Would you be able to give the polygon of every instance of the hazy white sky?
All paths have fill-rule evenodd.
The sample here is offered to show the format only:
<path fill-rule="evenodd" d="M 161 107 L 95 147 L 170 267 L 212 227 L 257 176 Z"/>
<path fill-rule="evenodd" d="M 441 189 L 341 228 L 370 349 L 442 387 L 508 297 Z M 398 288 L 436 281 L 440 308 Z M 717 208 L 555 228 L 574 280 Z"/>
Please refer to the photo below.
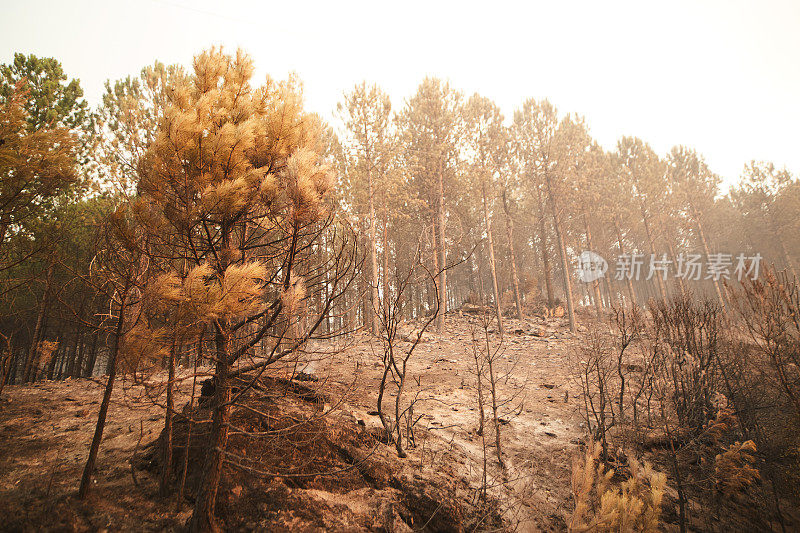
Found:
<path fill-rule="evenodd" d="M 254 57 L 259 77 L 296 71 L 304 81 L 307 107 L 330 119 L 342 93 L 362 79 L 377 83 L 390 93 L 398 110 L 426 74 L 445 78 L 467 95 L 477 91 L 497 101 L 508 118 L 526 97 L 548 98 L 562 111 L 584 114 L 595 138 L 610 149 L 621 135 L 638 135 L 664 155 L 675 143 L 691 146 L 704 154 L 712 169 L 730 183 L 737 179 L 745 161 L 764 158 L 800 174 L 800 1 L 661 1 L 470 2 L 405 1 L 392 4 L 374 1 L 352 2 L 145 0 L 133 1 L 95 0 L 0 0 L 0 62 L 8 62 L 16 51 L 59 58 L 70 76 L 79 78 L 91 104 L 98 103 L 104 80 L 132 75 L 155 60 L 189 65 L 194 53 L 217 43 L 233 50 L 240 45 Z"/>

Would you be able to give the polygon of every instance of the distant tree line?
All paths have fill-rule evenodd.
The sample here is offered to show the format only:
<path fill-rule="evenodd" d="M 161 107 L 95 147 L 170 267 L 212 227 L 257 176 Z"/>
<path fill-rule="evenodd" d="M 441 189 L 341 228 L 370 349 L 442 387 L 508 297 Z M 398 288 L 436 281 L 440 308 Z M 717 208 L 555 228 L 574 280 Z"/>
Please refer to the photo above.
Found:
<path fill-rule="evenodd" d="M 592 137 L 583 117 L 560 113 L 549 101 L 526 100 L 507 121 L 493 101 L 477 94 L 467 98 L 442 80 L 427 77 L 399 110 L 379 87 L 362 82 L 345 95 L 337 110 L 337 127 L 320 124 L 323 156 L 335 171 L 335 212 L 356 230 L 365 253 L 362 274 L 323 326 L 378 329 L 376 304 L 389 290 L 396 273 L 408 269 L 418 246 L 443 290 L 442 311 L 436 325 L 443 329 L 445 312 L 468 302 L 494 306 L 497 320 L 562 306 L 574 328 L 576 306 L 593 306 L 600 311 L 619 301 L 643 303 L 688 290 L 726 301 L 725 277 L 734 278 L 736 256 L 761 254 L 763 262 L 796 274 L 799 242 L 800 187 L 796 176 L 765 161 L 746 164 L 738 184 L 724 195 L 720 179 L 695 150 L 680 145 L 661 156 L 639 137 L 621 137 L 614 151 L 605 151 Z M 3 295 L 0 328 L 4 344 L 4 372 L 8 383 L 106 372 L 109 339 L 90 333 L 103 317 L 109 301 L 91 286 L 86 275 L 99 246 L 98 226 L 124 200 L 139 195 L 141 158 L 154 142 L 174 87 L 189 77 L 182 67 L 155 63 L 134 76 L 107 82 L 101 104 L 90 110 L 77 79 L 69 79 L 56 59 L 17 54 L 11 64 L 0 66 L 0 129 L 0 279 Z M 698 280 L 677 276 L 682 254 L 700 253 L 704 264 L 719 253 L 728 267 L 715 279 L 702 273 Z M 575 276 L 576 262 L 582 250 L 596 251 L 609 262 L 606 276 L 585 284 Z M 437 306 L 422 284 L 405 293 L 411 316 L 424 316 Z M 615 260 L 631 256 L 641 262 L 640 276 L 616 272 Z M 649 273 L 651 259 L 668 262 L 668 272 Z"/>

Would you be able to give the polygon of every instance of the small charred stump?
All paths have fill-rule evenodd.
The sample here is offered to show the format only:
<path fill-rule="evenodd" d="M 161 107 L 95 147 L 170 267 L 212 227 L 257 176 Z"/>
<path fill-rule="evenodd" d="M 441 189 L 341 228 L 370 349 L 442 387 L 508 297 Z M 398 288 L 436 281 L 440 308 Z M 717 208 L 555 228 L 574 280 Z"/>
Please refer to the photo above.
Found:
<path fill-rule="evenodd" d="M 196 407 L 190 411 L 187 403 L 182 412 L 174 415 L 172 425 L 172 455 L 170 480 L 180 480 L 183 467 L 189 429 L 191 424 L 191 438 L 189 444 L 189 451 L 185 493 L 190 500 L 194 498 L 195 490 L 200 481 L 208 436 L 211 428 L 211 411 L 203 407 Z M 161 472 L 163 460 L 163 453 L 166 440 L 163 429 L 158 438 L 150 443 L 136 456 L 131 460 L 134 468 L 145 471 L 157 476 Z"/>

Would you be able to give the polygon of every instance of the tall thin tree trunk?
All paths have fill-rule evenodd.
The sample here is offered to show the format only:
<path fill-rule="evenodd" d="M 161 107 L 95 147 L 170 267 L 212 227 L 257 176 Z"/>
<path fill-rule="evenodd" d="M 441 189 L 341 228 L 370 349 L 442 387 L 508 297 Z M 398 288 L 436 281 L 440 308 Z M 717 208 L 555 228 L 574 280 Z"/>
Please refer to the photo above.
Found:
<path fill-rule="evenodd" d="M 168 493 L 169 483 L 172 467 L 172 426 L 174 406 L 174 397 L 173 393 L 174 387 L 177 340 L 174 336 L 169 354 L 168 369 L 168 379 L 166 393 L 166 404 L 164 434 L 164 444 L 162 462 L 162 469 L 159 484 L 159 496 L 166 497 Z"/>
<path fill-rule="evenodd" d="M 13 373 L 12 371 L 16 362 L 15 352 L 13 348 L 12 335 L 2 335 L 3 339 L 6 345 L 4 349 L 0 351 L 0 398 L 2 395 L 2 391 L 8 380 L 8 379 Z"/>
<path fill-rule="evenodd" d="M 488 201 L 485 181 L 482 185 L 482 194 L 485 224 L 487 235 L 489 252 L 490 268 L 492 278 L 496 315 L 498 326 L 498 332 L 502 338 L 503 332 L 502 315 L 500 298 L 496 270 L 496 265 L 492 234 L 491 221 L 489 215 Z"/>
<path fill-rule="evenodd" d="M 74 341 L 70 356 L 65 369 L 65 374 L 71 376 L 73 375 L 75 366 L 78 361 L 78 354 L 80 342 L 82 336 L 80 330 L 80 324 L 77 325 L 75 332 Z"/>
<path fill-rule="evenodd" d="M 323 269 L 323 284 L 320 293 L 322 300 L 320 306 L 320 310 L 324 306 L 324 302 L 328 301 L 330 297 L 330 293 L 329 272 L 327 267 Z M 340 312 L 336 308 L 340 303 L 334 302 L 330 312 L 325 316 L 324 325 L 324 333 L 330 333 L 333 328 L 333 316 L 337 316 Z M 327 231 L 321 234 L 321 257 L 322 265 L 328 266 L 329 257 Z"/>
<path fill-rule="evenodd" d="M 81 330 L 79 334 L 78 349 L 78 353 L 76 357 L 75 365 L 70 376 L 73 377 L 79 377 L 82 375 L 82 371 L 84 364 L 85 346 L 84 337 L 84 333 L 81 326 L 78 326 Z"/>
<path fill-rule="evenodd" d="M 438 203 L 437 222 L 438 236 L 437 240 L 439 261 L 438 270 L 439 309 L 439 313 L 437 317 L 437 329 L 440 333 L 444 333 L 445 319 L 445 314 L 447 311 L 447 284 L 446 261 L 445 223 L 444 188 L 444 165 L 442 161 L 440 165 L 440 169 L 438 177 Z"/>
<path fill-rule="evenodd" d="M 613 292 L 611 282 L 609 276 L 604 276 L 604 285 L 606 293 L 606 300 L 607 306 L 611 307 L 615 299 L 612 294 Z"/>
<path fill-rule="evenodd" d="M 370 329 L 374 336 L 379 333 L 379 327 L 378 308 L 379 304 L 378 289 L 378 272 L 376 218 L 374 202 L 374 188 L 371 171 L 368 167 L 367 174 L 369 193 L 369 206 L 370 228 L 369 238 L 370 240 L 370 248 L 371 278 L 370 282 L 371 306 L 369 319 Z"/>
<path fill-rule="evenodd" d="M 616 217 L 615 217 L 614 221 L 614 225 L 617 236 L 620 256 L 621 255 L 625 254 L 625 250 L 623 242 L 621 230 L 620 226 Z M 636 304 L 636 298 L 631 278 L 629 275 L 625 275 L 628 290 L 631 301 L 631 305 Z"/>
<path fill-rule="evenodd" d="M 678 282 L 678 286 L 681 296 L 686 295 L 686 287 L 683 278 L 678 275 L 676 278 Z M 676 257 L 676 251 L 671 241 L 667 238 L 667 244 L 670 255 L 672 260 L 675 261 Z"/>
<path fill-rule="evenodd" d="M 707 261 L 710 254 L 710 251 L 701 220 L 699 214 L 695 212 L 695 217 L 698 229 L 699 234 L 704 250 Z M 724 298 L 718 280 L 714 278 L 711 278 L 714 287 L 720 304 L 723 310 L 726 307 Z"/>
<path fill-rule="evenodd" d="M 770 213 L 770 224 L 772 232 L 776 239 L 782 258 L 782 259 L 791 273 L 792 277 L 796 280 L 798 279 L 795 263 L 788 253 L 784 240 L 781 236 L 778 224 L 771 212 Z"/>
<path fill-rule="evenodd" d="M 600 291 L 600 283 L 599 279 L 594 279 L 592 282 L 593 299 L 598 317 L 602 317 L 602 299 Z M 583 212 L 583 219 L 587 243 L 588 250 L 594 252 L 593 246 L 592 235 L 586 212 Z"/>
<path fill-rule="evenodd" d="M 552 276 L 552 272 L 547 244 L 547 238 L 545 218 L 545 208 L 543 199 L 538 185 L 536 188 L 539 214 L 540 250 L 542 258 L 548 307 L 552 309 L 554 305 L 553 285 Z"/>
<path fill-rule="evenodd" d="M 36 370 L 34 367 L 34 361 L 38 353 L 37 346 L 41 335 L 43 322 L 46 314 L 48 303 L 48 298 L 52 281 L 52 277 L 55 263 L 52 259 L 48 266 L 46 278 L 45 290 L 41 301 L 37 315 L 37 319 L 27 357 L 23 380 L 27 382 L 35 378 Z"/>
<path fill-rule="evenodd" d="M 386 211 L 385 200 L 384 198 L 384 212 L 382 238 L 383 249 L 382 260 L 382 271 L 383 269 L 382 281 L 383 299 L 382 297 L 384 315 L 386 315 L 389 305 L 389 251 L 388 228 L 388 215 Z M 402 306 L 402 301 L 398 303 Z"/>
<path fill-rule="evenodd" d="M 649 219 L 643 207 L 641 211 L 651 255 L 655 257 L 656 252 L 655 245 L 650 226 Z M 655 274 L 657 281 L 658 287 L 662 300 L 666 301 L 667 299 L 665 284 L 660 274 Z"/>
<path fill-rule="evenodd" d="M 91 485 L 91 479 L 103 434 L 107 413 L 113 390 L 117 366 L 116 362 L 126 317 L 127 295 L 130 288 L 129 280 L 123 290 L 112 349 L 109 355 L 109 374 L 99 412 L 95 431 L 86 463 L 83 471 L 78 494 L 79 499 L 85 499 Z"/>
<path fill-rule="evenodd" d="M 559 215 L 557 203 L 555 199 L 549 177 L 545 173 L 545 177 L 554 223 L 554 227 L 556 234 L 561 260 L 564 284 L 565 293 L 570 331 L 574 332 L 576 329 L 571 282 L 571 279 L 564 238 Z"/>
<path fill-rule="evenodd" d="M 368 278 L 369 274 L 369 270 L 363 269 L 359 281 L 360 308 L 361 310 L 361 325 L 365 331 L 371 331 L 372 327 L 372 315 L 373 317 L 371 298 L 372 294 L 371 289 L 372 283 Z M 367 230 L 361 237 L 362 244 L 364 249 L 369 249 Z"/>
<path fill-rule="evenodd" d="M 97 354 L 97 344 L 98 336 L 93 334 L 92 345 L 89 354 L 89 358 L 84 372 L 83 377 L 92 377 L 94 368 L 96 362 Z"/>
<path fill-rule="evenodd" d="M 516 265 L 516 258 L 514 242 L 514 224 L 511 215 L 507 199 L 507 193 L 504 188 L 502 198 L 506 224 L 506 230 L 510 255 L 512 286 L 513 286 L 517 317 L 519 320 L 523 320 L 523 314 L 521 293 L 519 283 L 519 278 Z"/>
<path fill-rule="evenodd" d="M 797 271 L 796 269 L 794 260 L 790 256 L 787 250 L 783 239 L 776 232 L 775 234 L 778 241 L 779 247 L 783 256 L 784 261 L 791 273 L 793 278 L 796 280 L 798 279 Z"/>
<path fill-rule="evenodd" d="M 202 358 L 202 349 L 205 331 L 204 325 L 200 332 L 197 340 L 195 357 L 194 358 L 194 367 L 191 396 L 187 412 L 187 430 L 186 443 L 184 451 L 176 505 L 176 511 L 180 511 L 182 506 L 184 494 L 186 478 L 188 469 L 188 461 L 192 434 L 194 401 L 196 392 L 197 376 L 197 370 Z"/>
<path fill-rule="evenodd" d="M 3 250 L 5 242 L 5 238 L 8 232 L 8 230 L 11 224 L 10 215 L 9 216 L 3 217 L 0 221 L 0 251 Z"/>
<path fill-rule="evenodd" d="M 435 219 L 431 227 L 431 234 L 433 266 L 433 271 L 438 272 L 440 268 L 438 241 L 436 227 L 437 225 Z M 426 285 L 426 293 L 430 309 L 434 309 L 438 305 L 435 300 L 437 295 L 431 292 Z"/>
<path fill-rule="evenodd" d="M 13 355 L 11 359 L 9 368 L 7 372 L 7 376 L 5 384 L 11 385 L 15 384 L 18 377 L 19 368 L 21 364 L 22 353 L 18 349 L 13 351 Z"/>

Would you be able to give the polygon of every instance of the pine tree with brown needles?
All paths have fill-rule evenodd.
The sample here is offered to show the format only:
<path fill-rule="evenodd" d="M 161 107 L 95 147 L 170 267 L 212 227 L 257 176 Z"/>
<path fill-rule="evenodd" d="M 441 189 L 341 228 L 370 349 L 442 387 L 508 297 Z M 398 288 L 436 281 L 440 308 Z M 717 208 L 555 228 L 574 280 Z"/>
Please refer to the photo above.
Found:
<path fill-rule="evenodd" d="M 218 48 L 197 55 L 192 75 L 176 82 L 169 92 L 169 100 L 155 138 L 139 164 L 139 215 L 143 229 L 152 235 L 154 257 L 165 271 L 148 290 L 154 301 L 180 305 L 185 323 L 205 324 L 214 333 L 214 395 L 211 400 L 212 424 L 207 443 L 205 466 L 189 528 L 193 531 L 216 530 L 214 507 L 225 458 L 231 410 L 231 385 L 233 366 L 264 340 L 279 339 L 259 364 L 268 365 L 293 352 L 303 341 L 293 317 L 305 296 L 304 279 L 298 275 L 298 264 L 318 234 L 311 229 L 326 213 L 325 195 L 332 186 L 328 169 L 322 164 L 319 121 L 303 112 L 299 88 L 294 80 L 279 83 L 269 79 L 261 87 L 252 86 L 253 62 L 243 51 L 230 56 Z"/>
<path fill-rule="evenodd" d="M 52 208 L 56 199 L 73 188 L 79 181 L 76 165 L 76 136 L 68 129 L 61 127 L 31 129 L 27 121 L 28 115 L 24 107 L 27 90 L 22 82 L 0 105 L 0 254 L 5 252 L 5 244 L 14 231 L 22 231 L 30 221 L 35 221 Z M 4 269 L 4 262 L 0 256 L 0 269 Z"/>

